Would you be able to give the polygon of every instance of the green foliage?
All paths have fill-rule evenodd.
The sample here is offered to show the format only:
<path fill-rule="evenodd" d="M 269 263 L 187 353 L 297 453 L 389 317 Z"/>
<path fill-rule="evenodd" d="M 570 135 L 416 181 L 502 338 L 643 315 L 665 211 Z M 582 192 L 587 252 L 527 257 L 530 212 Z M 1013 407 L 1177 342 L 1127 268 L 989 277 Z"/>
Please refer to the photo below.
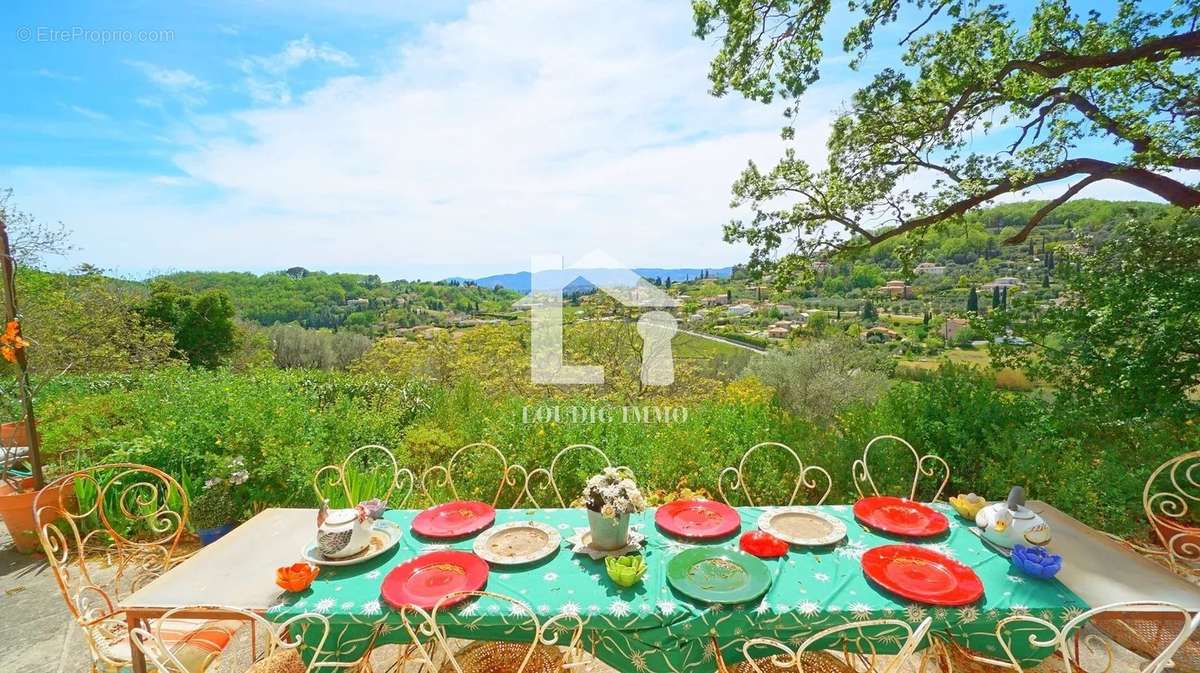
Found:
<path fill-rule="evenodd" d="M 322 465 L 340 462 L 354 447 L 375 442 L 393 449 L 402 465 L 418 472 L 446 461 L 457 448 L 473 441 L 488 441 L 503 449 L 511 462 L 530 467 L 547 465 L 557 451 L 568 444 L 589 443 L 602 447 L 616 463 L 634 466 L 645 491 L 678 491 L 682 484 L 715 493 L 719 467 L 735 464 L 744 450 L 761 441 L 781 441 L 795 448 L 806 462 L 823 466 L 835 477 L 831 502 L 853 502 L 855 495 L 849 468 L 869 439 L 882 433 L 904 436 L 920 450 L 943 456 L 953 468 L 948 492 L 975 491 L 997 498 L 1015 482 L 1091 525 L 1122 534 L 1139 528 L 1141 485 L 1155 465 L 1179 452 L 1200 449 L 1197 434 L 1181 435 L 1162 421 L 1139 421 L 1113 427 L 1039 397 L 997 390 L 993 381 L 971 369 L 948 365 L 919 382 L 897 381 L 870 401 L 850 401 L 827 422 L 815 423 L 772 402 L 773 391 L 751 378 L 736 382 L 706 398 L 685 404 L 687 417 L 669 423 L 622 418 L 622 408 L 587 397 L 548 399 L 487 394 L 470 382 L 434 388 L 345 373 L 262 371 L 240 373 L 179 368 L 130 375 L 65 377 L 48 385 L 43 398 L 46 453 L 57 467 L 122 460 L 151 464 L 182 478 L 194 500 L 206 480 L 231 474 L 227 461 L 242 455 L 245 460 L 246 482 L 237 486 L 247 511 L 270 505 L 315 507 L 312 477 Z M 498 484 L 496 463 L 482 454 L 469 456 L 456 476 L 461 494 L 492 496 Z M 872 452 L 872 469 L 885 484 L 898 485 L 912 478 L 912 461 L 903 451 Z M 533 419 L 542 404 L 607 408 L 613 420 L 599 423 Z M 353 498 L 361 499 L 381 486 L 375 469 L 352 470 Z M 786 498 L 786 480 L 767 480 L 763 500 Z M 564 470 L 572 489 L 595 466 L 582 463 Z M 775 475 L 782 466 L 766 460 L 756 468 Z M 504 499 L 511 502 L 520 488 L 506 487 Z"/>
<path fill-rule="evenodd" d="M 1126 0 L 1107 13 L 1075 11 L 1062 0 L 1040 0 L 1020 23 L 1004 3 L 871 0 L 849 6 L 857 21 L 845 34 L 843 46 L 855 66 L 864 62 L 877 37 L 904 34 L 901 60 L 878 69 L 834 122 L 824 168 L 808 164 L 789 145 L 778 165 L 764 170 L 752 161 L 733 185 L 734 205 L 749 207 L 753 219 L 732 221 L 725 229 L 726 239 L 751 246 L 750 272 L 776 267 L 783 282 L 795 276 L 796 261 L 831 249 L 853 249 L 911 232 L 894 250 L 908 265 L 930 228 L 957 228 L 966 213 L 996 197 L 1063 180 L 1075 180 L 1065 194 L 1003 233 L 1009 241 L 1019 242 L 1053 210 L 1091 183 L 1112 179 L 1150 190 L 1167 202 L 1184 207 L 1200 206 L 1200 190 L 1175 178 L 1175 169 L 1200 167 L 1200 135 L 1195 117 L 1180 107 L 1200 96 L 1197 72 L 1200 38 L 1192 29 L 1200 4 L 1193 0 L 1156 7 Z M 777 96 L 785 99 L 783 139 L 794 140 L 793 119 L 803 117 L 800 98 L 819 75 L 831 4 L 826 0 L 786 0 L 752 3 L 735 0 L 695 0 L 696 35 L 720 40 L 709 73 L 714 95 L 734 90 L 752 100 L 767 102 Z M 965 247 L 947 247 L 946 254 L 994 256 L 994 241 L 986 239 L 982 251 L 968 238 Z M 1101 159 L 1088 153 L 1099 146 L 1109 147 Z M 831 236 L 826 228 L 840 225 L 844 237 Z M 784 241 L 795 242 L 796 250 L 777 251 Z M 914 178 L 929 186 L 912 189 Z"/>
<path fill-rule="evenodd" d="M 747 369 L 747 374 L 774 388 L 783 407 L 801 417 L 823 424 L 831 422 L 836 414 L 852 404 L 874 401 L 886 390 L 888 377 L 895 367 L 895 361 L 884 351 L 863 345 L 849 336 L 810 342 L 789 352 L 774 350 L 755 360 Z"/>
<path fill-rule="evenodd" d="M 1056 385 L 1060 397 L 1107 419 L 1167 416 L 1182 421 L 1200 415 L 1200 404 L 1193 394 L 1200 381 L 1200 213 L 1173 211 L 1152 222 L 1124 227 L 1092 253 L 1083 247 L 1070 251 L 1058 274 L 1065 284 L 1065 301 L 1040 309 L 1022 305 L 1002 316 L 994 316 L 989 326 L 996 333 L 1012 332 L 1033 341 L 1037 348 L 1004 347 L 994 350 L 998 366 L 1024 366 L 1033 377 Z"/>
<path fill-rule="evenodd" d="M 220 290 L 208 290 L 198 294 L 167 281 L 159 281 L 151 283 L 149 298 L 140 311 L 148 319 L 170 329 L 174 334 L 175 347 L 178 353 L 192 365 L 211 369 L 217 367 L 236 347 L 233 305 L 228 294 Z"/>

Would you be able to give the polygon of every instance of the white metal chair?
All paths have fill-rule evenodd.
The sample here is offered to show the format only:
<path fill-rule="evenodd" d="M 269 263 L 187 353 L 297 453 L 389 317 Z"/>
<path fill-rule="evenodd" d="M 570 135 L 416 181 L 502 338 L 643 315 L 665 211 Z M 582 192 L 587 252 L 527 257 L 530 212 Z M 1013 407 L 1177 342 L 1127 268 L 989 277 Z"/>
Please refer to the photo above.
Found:
<path fill-rule="evenodd" d="M 1095 607 L 1074 617 L 1060 628 L 1045 620 L 1029 615 L 1013 616 L 1000 621 L 996 629 L 996 638 L 1006 660 L 989 657 L 948 643 L 943 652 L 945 673 L 1002 673 L 1006 671 L 1049 673 L 1060 671 L 1071 673 L 1100 673 L 1114 670 L 1118 662 L 1115 644 L 1146 660 L 1139 673 L 1158 673 L 1169 665 L 1175 670 L 1188 672 L 1196 669 L 1180 665 L 1179 651 L 1200 624 L 1200 615 L 1193 617 L 1181 606 L 1157 602 L 1127 602 Z M 1055 648 L 1055 652 L 1036 666 L 1023 666 L 1014 653 L 1012 645 L 1018 638 L 1024 639 L 1026 644 L 1035 648 Z"/>
<path fill-rule="evenodd" d="M 261 655 L 251 651 L 252 664 L 245 673 L 307 673 L 332 667 L 345 667 L 349 665 L 320 661 L 321 654 L 330 633 L 330 623 L 326 616 L 315 613 L 300 614 L 278 624 L 273 624 L 262 616 L 251 611 L 229 606 L 189 606 L 171 609 L 149 628 L 133 628 L 133 642 L 144 654 L 148 663 L 159 673 L 176 673 L 189 670 L 178 656 L 177 642 L 169 634 L 170 626 L 180 621 L 177 617 L 204 612 L 237 615 L 238 619 L 252 624 L 256 634 L 261 633 L 266 635 Z M 307 658 L 300 653 L 302 649 L 308 651 Z M 307 632 L 314 628 L 318 630 L 314 635 Z M 250 647 L 256 647 L 253 640 Z"/>
<path fill-rule="evenodd" d="M 319 503 L 325 500 L 333 502 L 337 494 L 345 497 L 345 507 L 353 507 L 358 500 L 377 498 L 396 508 L 404 508 L 412 494 L 416 480 L 414 473 L 409 468 L 402 468 L 391 451 L 380 445 L 365 445 L 351 451 L 341 463 L 322 467 L 313 475 L 313 487 Z M 382 470 L 385 475 L 389 470 L 392 478 L 386 482 L 386 488 L 380 492 L 364 491 L 354 482 Z M 403 494 L 395 503 L 391 499 L 398 490 Z M 372 463 L 371 454 L 378 454 L 382 457 Z M 402 490 L 401 483 L 407 487 Z"/>
<path fill-rule="evenodd" d="M 541 621 L 530 605 L 507 596 L 486 591 L 448 593 L 430 612 L 410 605 L 400 610 L 401 624 L 414 645 L 414 653 L 405 664 L 418 664 L 418 671 L 445 673 L 549 673 L 586 667 L 589 662 L 582 646 L 583 619 L 577 614 L 562 613 Z M 442 607 L 447 603 L 463 600 L 472 601 L 488 599 L 508 604 L 504 610 L 507 614 L 526 618 L 524 626 L 512 626 L 508 633 L 514 637 L 514 641 L 477 641 L 460 648 L 454 647 L 444 625 L 438 623 L 439 615 L 448 610 L 459 610 L 459 607 Z"/>
<path fill-rule="evenodd" d="M 612 467 L 612 463 L 608 456 L 600 449 L 593 445 L 587 444 L 574 444 L 564 448 L 557 453 L 551 461 L 548 467 L 540 467 L 529 471 L 525 486 L 525 497 L 536 507 L 541 507 L 534 493 L 533 486 L 533 480 L 538 477 L 544 478 L 552 491 L 559 507 L 565 508 L 571 506 L 572 500 L 568 500 L 563 493 L 563 488 L 559 482 L 559 463 L 567 455 L 573 453 L 599 458 L 596 468 Z M 582 491 L 582 484 L 580 484 L 580 494 Z M 598 472 L 597 468 L 592 473 Z M 581 458 L 580 463 L 585 459 Z M 630 468 L 622 467 L 627 470 Z"/>
<path fill-rule="evenodd" d="M 917 497 L 918 486 L 922 477 L 936 477 L 938 472 L 937 467 L 940 466 L 943 476 L 934 495 L 929 501 L 936 502 L 940 497 L 950 477 L 950 467 L 943 458 L 933 454 L 920 455 L 910 443 L 899 437 L 891 435 L 883 435 L 874 438 L 865 446 L 862 458 L 855 461 L 852 466 L 852 475 L 855 487 L 860 497 L 871 495 L 897 495 L 914 501 Z M 881 493 L 870 471 L 870 453 L 873 446 L 884 439 L 900 443 L 910 451 L 914 461 L 914 474 L 909 492 L 905 497 L 903 493 Z"/>
<path fill-rule="evenodd" d="M 36 495 L 33 506 L 39 540 L 68 608 L 84 635 L 95 669 L 107 673 L 127 670 L 132 660 L 132 645 L 124 611 L 119 602 L 187 557 L 179 545 L 187 530 L 189 505 L 186 492 L 174 478 L 155 468 L 131 463 L 113 463 L 94 466 L 59 477 Z M 162 633 L 172 639 L 179 658 L 188 664 L 178 671 L 202 672 L 223 649 L 242 622 L 234 620 L 175 620 Z M 103 562 L 107 567 L 92 567 Z"/>
<path fill-rule="evenodd" d="M 749 638 L 742 643 L 742 652 L 746 660 L 733 669 L 733 673 L 780 673 L 793 670 L 799 673 L 893 673 L 906 664 L 925 639 L 933 620 L 926 617 L 915 629 L 903 620 L 884 619 L 845 623 L 821 631 L 804 640 L 794 649 L 786 644 L 772 638 Z M 717 647 L 718 671 L 725 672 L 729 670 L 724 663 Z M 840 650 L 845 654 L 846 660 L 840 660 L 830 652 Z M 763 649 L 773 650 L 775 654 L 763 655 Z M 881 654 L 880 648 L 886 652 L 895 649 L 895 654 Z"/>
<path fill-rule="evenodd" d="M 1143 491 L 1143 506 L 1154 536 L 1162 543 L 1163 550 L 1134 545 L 1140 552 L 1153 556 L 1163 556 L 1173 571 L 1183 574 L 1194 574 L 1198 572 L 1195 564 L 1200 561 L 1200 527 L 1186 520 L 1190 517 L 1195 518 L 1192 508 L 1193 504 L 1200 505 L 1200 451 L 1184 453 L 1160 465 L 1148 478 Z"/>
<path fill-rule="evenodd" d="M 1170 665 L 1177 671 L 1197 671 L 1195 648 L 1190 653 L 1187 661 L 1177 656 L 1200 624 L 1200 614 L 1193 618 L 1183 607 L 1169 603 L 1145 601 L 1111 604 L 1090 609 L 1067 622 L 1062 629 L 1062 655 L 1067 662 L 1088 671 L 1110 670 L 1114 662 L 1113 642 L 1149 661 L 1140 673 L 1157 673 Z M 1105 663 L 1101 666 L 1090 665 L 1082 660 L 1080 648 L 1068 646 L 1073 639 L 1095 652 L 1102 652 Z M 1084 629 L 1089 625 L 1104 634 L 1107 638 Z"/>
<path fill-rule="evenodd" d="M 1000 620 L 995 627 L 996 647 L 1005 659 L 1000 659 L 966 648 L 944 637 L 935 637 L 939 667 L 943 673 L 1006 673 L 1011 670 L 1020 673 L 1059 673 L 1067 665 L 1061 655 L 1062 630 L 1051 622 L 1029 615 L 1015 615 Z M 1013 643 L 1019 641 L 1045 655 L 1044 659 L 1035 665 L 1023 665 L 1013 650 Z"/>
<path fill-rule="evenodd" d="M 733 505 L 730 495 L 739 491 L 750 506 L 757 506 L 750 486 L 747 469 L 750 458 L 757 452 L 772 449 L 784 456 L 789 469 L 780 472 L 784 474 L 790 473 L 791 463 L 795 465 L 795 477 L 791 484 L 792 488 L 786 504 L 790 506 L 794 504 L 802 488 L 813 494 L 820 493 L 820 497 L 813 504 L 820 505 L 827 499 L 832 487 L 832 478 L 828 471 L 817 465 L 805 466 L 797 453 L 787 445 L 777 442 L 763 442 L 753 446 L 745 452 L 736 467 L 726 467 L 719 472 L 717 484 L 719 494 L 726 504 Z M 729 492 L 726 491 L 726 477 L 733 479 L 728 485 Z M 823 481 L 824 491 L 820 490 Z"/>
<path fill-rule="evenodd" d="M 489 443 L 477 442 L 462 447 L 453 453 L 444 465 L 434 465 L 424 470 L 419 478 L 422 492 L 430 502 L 439 502 L 434 490 L 443 489 L 455 500 L 461 499 L 454 477 L 455 470 L 461 460 L 465 460 L 474 454 L 495 459 L 488 462 L 498 462 L 498 467 L 485 467 L 484 470 L 496 470 L 499 477 L 495 493 L 489 498 L 486 493 L 481 494 L 480 500 L 489 501 L 493 507 L 497 507 L 502 496 L 507 488 L 515 488 L 518 492 L 511 506 L 515 507 L 524 497 L 528 474 L 524 467 L 517 464 L 510 464 L 502 451 Z"/>

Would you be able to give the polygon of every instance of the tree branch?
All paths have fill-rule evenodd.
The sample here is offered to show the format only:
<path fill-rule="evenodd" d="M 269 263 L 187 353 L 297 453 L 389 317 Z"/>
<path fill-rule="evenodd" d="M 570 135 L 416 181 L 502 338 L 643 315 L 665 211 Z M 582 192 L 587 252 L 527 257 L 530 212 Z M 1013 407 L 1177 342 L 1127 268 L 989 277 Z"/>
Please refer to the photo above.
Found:
<path fill-rule="evenodd" d="M 1005 244 L 1018 244 L 1025 241 L 1030 232 L 1039 225 L 1046 216 L 1051 212 L 1073 197 L 1086 186 L 1104 178 L 1095 175 L 1090 175 L 1071 186 L 1063 194 L 1044 205 L 1032 216 L 1020 232 L 1004 241 Z"/>
<path fill-rule="evenodd" d="M 1152 40 L 1128 49 L 1098 54 L 1070 55 L 1059 52 L 1046 52 L 1031 60 L 1012 60 L 1003 67 L 995 80 L 1000 81 L 1016 71 L 1028 72 L 1048 78 L 1056 78 L 1074 71 L 1092 68 L 1109 68 L 1140 61 L 1158 62 L 1175 55 L 1190 57 L 1200 56 L 1200 31 L 1191 31 Z"/>

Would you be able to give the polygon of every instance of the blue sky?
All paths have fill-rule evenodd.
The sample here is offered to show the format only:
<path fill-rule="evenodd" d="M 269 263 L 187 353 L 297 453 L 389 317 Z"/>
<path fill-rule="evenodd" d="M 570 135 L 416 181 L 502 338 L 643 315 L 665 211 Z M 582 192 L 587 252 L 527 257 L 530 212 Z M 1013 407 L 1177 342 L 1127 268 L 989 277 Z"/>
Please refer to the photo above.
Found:
<path fill-rule="evenodd" d="M 721 242 L 720 226 L 729 219 L 729 185 L 748 158 L 770 164 L 781 152 L 778 109 L 730 97 L 707 96 L 706 64 L 714 46 L 692 38 L 689 3 L 606 2 L 590 3 L 490 0 L 474 2 L 266 2 L 7 3 L 0 25 L 0 72 L 7 94 L 0 98 L 0 188 L 12 187 L 17 207 L 72 228 L 77 249 L 60 267 L 87 261 L 129 276 L 179 269 L 272 270 L 297 265 L 318 269 L 375 272 L 390 278 L 468 276 L 526 268 L 532 255 L 561 254 L 569 260 L 597 248 L 635 266 L 722 266 L 742 260 L 745 250 Z M 807 98 L 796 145 L 801 155 L 820 163 L 831 113 L 862 79 L 835 62 Z M 882 40 L 874 64 L 895 62 L 896 52 Z"/>

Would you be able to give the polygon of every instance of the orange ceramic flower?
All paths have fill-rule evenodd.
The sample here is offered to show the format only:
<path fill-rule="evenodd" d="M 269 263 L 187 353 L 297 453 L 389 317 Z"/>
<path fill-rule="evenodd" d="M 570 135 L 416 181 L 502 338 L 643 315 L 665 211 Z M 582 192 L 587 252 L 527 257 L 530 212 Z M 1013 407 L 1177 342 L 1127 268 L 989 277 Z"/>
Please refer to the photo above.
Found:
<path fill-rule="evenodd" d="M 303 562 L 299 562 L 292 565 L 278 568 L 276 572 L 276 584 L 288 592 L 302 592 L 309 588 L 313 581 L 319 573 L 319 567 Z"/>
<path fill-rule="evenodd" d="M 11 320 L 6 325 L 4 333 L 0 335 L 0 355 L 5 360 L 9 362 L 15 362 L 17 351 L 30 345 L 29 342 L 21 337 L 19 323 L 15 320 Z"/>

